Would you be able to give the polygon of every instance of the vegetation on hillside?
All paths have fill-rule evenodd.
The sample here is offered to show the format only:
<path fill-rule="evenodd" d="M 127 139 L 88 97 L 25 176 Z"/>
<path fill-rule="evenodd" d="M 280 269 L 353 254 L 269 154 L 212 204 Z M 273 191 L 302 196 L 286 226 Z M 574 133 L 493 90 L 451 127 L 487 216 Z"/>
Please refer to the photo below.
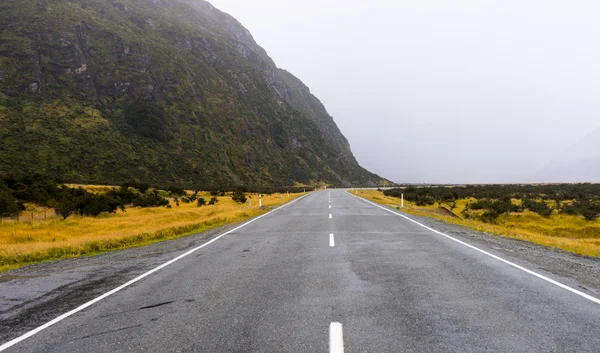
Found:
<path fill-rule="evenodd" d="M 0 4 L 0 171 L 21 177 L 34 174 L 45 174 L 75 183 L 119 185 L 131 179 L 161 185 L 176 184 L 189 188 L 217 189 L 242 185 L 257 187 L 293 185 L 297 182 L 311 185 L 321 181 L 338 185 L 376 184 L 382 179 L 360 167 L 352 155 L 348 143 L 322 105 L 298 79 L 279 69 L 238 22 L 203 1 L 91 0 L 2 0 Z"/>

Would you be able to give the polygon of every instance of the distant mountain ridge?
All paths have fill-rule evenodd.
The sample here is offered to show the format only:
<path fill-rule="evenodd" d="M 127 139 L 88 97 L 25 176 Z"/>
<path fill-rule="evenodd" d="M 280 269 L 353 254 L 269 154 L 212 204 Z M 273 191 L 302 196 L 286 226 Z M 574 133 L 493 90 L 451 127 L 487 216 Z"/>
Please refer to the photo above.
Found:
<path fill-rule="evenodd" d="M 348 142 L 322 104 L 298 78 L 279 68 L 238 21 L 202 0 L 2 0 L 0 6 L 0 172 L 14 174 L 37 172 L 61 177 L 72 182 L 101 183 L 119 183 L 133 179 L 154 183 L 178 183 L 191 186 L 229 185 L 288 185 L 323 181 L 342 186 L 379 184 L 383 179 L 359 166 L 353 155 Z"/>

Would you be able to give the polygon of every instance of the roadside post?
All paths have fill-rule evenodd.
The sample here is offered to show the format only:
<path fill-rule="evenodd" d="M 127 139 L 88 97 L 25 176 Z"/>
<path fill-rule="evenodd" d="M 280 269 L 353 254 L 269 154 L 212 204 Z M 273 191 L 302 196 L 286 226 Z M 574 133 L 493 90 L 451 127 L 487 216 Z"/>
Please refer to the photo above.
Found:
<path fill-rule="evenodd" d="M 405 195 L 401 194 L 401 206 L 403 209 L 404 205 L 404 196 Z"/>

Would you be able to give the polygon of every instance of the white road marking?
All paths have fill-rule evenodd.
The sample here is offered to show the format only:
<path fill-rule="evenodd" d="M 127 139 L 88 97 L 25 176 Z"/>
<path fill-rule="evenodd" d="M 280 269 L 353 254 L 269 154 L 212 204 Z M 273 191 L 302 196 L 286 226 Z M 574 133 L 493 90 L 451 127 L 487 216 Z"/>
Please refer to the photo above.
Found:
<path fill-rule="evenodd" d="M 188 256 L 227 235 L 236 231 L 274 212 L 290 205 L 311 194 L 307 194 L 299 198 L 277 208 L 263 215 L 257 217 L 233 229 L 226 232 L 203 244 L 197 247 L 192 249 L 185 253 L 143 274 L 108 292 L 92 300 L 87 302 L 76 308 L 18 337 L 1 345 L 0 346 L 0 352 L 3 351 L 53 325 L 77 313 L 102 300 L 114 294 L 156 272 Z"/>
<path fill-rule="evenodd" d="M 331 209 L 331 205 L 329 205 L 329 209 Z"/>
<path fill-rule="evenodd" d="M 332 214 L 329 214 L 329 219 L 332 219 Z"/>
<path fill-rule="evenodd" d="M 329 239 L 329 243 L 330 247 L 334 247 L 335 246 L 334 235 L 335 234 L 330 234 Z"/>
<path fill-rule="evenodd" d="M 342 324 L 338 322 L 331 322 L 329 332 L 330 339 L 329 342 L 330 353 L 344 353 L 343 334 Z"/>
<path fill-rule="evenodd" d="M 431 228 L 406 216 L 362 198 L 348 193 L 350 195 L 396 215 L 404 218 L 414 223 L 435 233 L 443 236 L 465 246 L 502 262 L 536 277 L 589 300 L 597 304 L 600 304 L 600 299 L 584 293 L 552 279 L 502 258 L 498 256 L 476 247 L 453 237 Z"/>

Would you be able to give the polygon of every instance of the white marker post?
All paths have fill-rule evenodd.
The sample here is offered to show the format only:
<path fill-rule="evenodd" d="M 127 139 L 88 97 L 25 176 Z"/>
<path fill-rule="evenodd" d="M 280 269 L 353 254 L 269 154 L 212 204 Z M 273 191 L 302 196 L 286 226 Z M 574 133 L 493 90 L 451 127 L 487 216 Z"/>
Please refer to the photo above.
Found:
<path fill-rule="evenodd" d="M 402 193 L 401 195 L 401 206 L 403 209 L 404 205 L 404 197 Z"/>
<path fill-rule="evenodd" d="M 262 195 L 259 195 L 259 208 L 262 208 Z"/>

